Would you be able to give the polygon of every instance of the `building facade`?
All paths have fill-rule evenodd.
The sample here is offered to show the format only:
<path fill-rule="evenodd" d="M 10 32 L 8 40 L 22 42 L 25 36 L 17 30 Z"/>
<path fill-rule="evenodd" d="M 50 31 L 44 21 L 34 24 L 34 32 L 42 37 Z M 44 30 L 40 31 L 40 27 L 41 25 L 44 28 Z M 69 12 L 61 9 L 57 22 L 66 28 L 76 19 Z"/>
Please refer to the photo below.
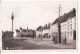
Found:
<path fill-rule="evenodd" d="M 43 35 L 43 28 L 44 27 L 40 26 L 36 29 L 36 37 L 42 37 Z"/>
<path fill-rule="evenodd" d="M 40 26 L 36 29 L 36 37 L 41 37 L 39 36 L 46 38 L 50 38 L 50 22 L 48 25 L 47 23 L 44 27 Z"/>
<path fill-rule="evenodd" d="M 13 37 L 13 32 L 11 31 L 7 31 L 3 32 L 2 30 L 2 38 L 11 37 Z"/>
<path fill-rule="evenodd" d="M 50 27 L 50 33 L 51 37 L 56 36 L 58 36 L 58 28 L 57 24 L 52 24 Z"/>
<path fill-rule="evenodd" d="M 36 34 L 35 30 L 30 29 L 26 28 L 28 29 L 24 29 L 20 28 L 20 30 L 16 29 L 16 36 L 19 37 L 35 37 L 36 35 Z"/>
<path fill-rule="evenodd" d="M 76 16 L 74 16 L 70 18 L 67 20 L 67 33 L 66 34 L 68 35 L 66 36 L 68 41 L 66 42 L 69 42 L 71 40 L 76 40 Z"/>
<path fill-rule="evenodd" d="M 20 30 L 16 29 L 16 35 L 17 37 L 21 37 L 21 33 Z"/>
<path fill-rule="evenodd" d="M 51 23 L 47 24 L 43 27 L 43 37 L 48 38 L 50 38 L 50 24 Z"/>
<path fill-rule="evenodd" d="M 76 38 L 76 10 L 77 9 L 73 8 L 74 9 L 69 12 L 61 16 L 59 17 L 61 18 L 57 18 L 52 24 L 50 28 L 50 34 L 52 37 L 55 36 L 59 36 L 58 33 L 58 22 L 60 22 L 61 36 L 61 43 L 63 39 L 66 39 L 67 41 L 67 43 L 71 41 L 69 40 L 75 40 Z"/>

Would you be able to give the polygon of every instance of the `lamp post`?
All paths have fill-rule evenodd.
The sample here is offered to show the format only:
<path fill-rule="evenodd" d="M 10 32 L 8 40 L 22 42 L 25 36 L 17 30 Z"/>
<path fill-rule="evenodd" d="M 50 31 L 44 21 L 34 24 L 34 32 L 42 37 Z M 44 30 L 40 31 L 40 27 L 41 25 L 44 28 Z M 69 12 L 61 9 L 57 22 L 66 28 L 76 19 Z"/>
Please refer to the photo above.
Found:
<path fill-rule="evenodd" d="M 59 39 L 59 43 L 61 43 L 61 31 L 60 20 L 60 15 L 61 9 L 61 5 L 59 5 L 59 16 L 58 27 L 58 33 Z"/>
<path fill-rule="evenodd" d="M 13 24 L 14 16 L 12 11 L 12 17 L 11 15 L 12 23 L 12 37 L 13 35 Z"/>

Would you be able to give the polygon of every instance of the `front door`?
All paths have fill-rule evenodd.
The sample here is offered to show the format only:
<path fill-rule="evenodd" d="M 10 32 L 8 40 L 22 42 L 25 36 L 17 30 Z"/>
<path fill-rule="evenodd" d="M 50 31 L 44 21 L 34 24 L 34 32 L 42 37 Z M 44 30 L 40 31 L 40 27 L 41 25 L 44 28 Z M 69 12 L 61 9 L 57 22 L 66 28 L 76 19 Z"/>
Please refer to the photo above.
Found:
<path fill-rule="evenodd" d="M 76 31 L 74 31 L 74 34 L 73 39 L 76 40 Z"/>

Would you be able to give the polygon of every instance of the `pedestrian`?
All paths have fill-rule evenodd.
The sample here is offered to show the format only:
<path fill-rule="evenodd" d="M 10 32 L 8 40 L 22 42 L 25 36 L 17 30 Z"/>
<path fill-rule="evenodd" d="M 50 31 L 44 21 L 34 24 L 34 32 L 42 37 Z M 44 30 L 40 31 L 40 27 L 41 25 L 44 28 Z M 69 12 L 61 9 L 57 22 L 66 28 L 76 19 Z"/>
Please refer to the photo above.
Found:
<path fill-rule="evenodd" d="M 40 35 L 41 41 L 42 39 L 42 35 Z"/>
<path fill-rule="evenodd" d="M 55 43 L 59 42 L 58 41 L 58 38 L 56 36 L 55 38 Z"/>
<path fill-rule="evenodd" d="M 55 36 L 53 36 L 53 41 L 55 41 Z"/>
<path fill-rule="evenodd" d="M 65 38 L 65 45 L 66 43 L 66 36 Z"/>

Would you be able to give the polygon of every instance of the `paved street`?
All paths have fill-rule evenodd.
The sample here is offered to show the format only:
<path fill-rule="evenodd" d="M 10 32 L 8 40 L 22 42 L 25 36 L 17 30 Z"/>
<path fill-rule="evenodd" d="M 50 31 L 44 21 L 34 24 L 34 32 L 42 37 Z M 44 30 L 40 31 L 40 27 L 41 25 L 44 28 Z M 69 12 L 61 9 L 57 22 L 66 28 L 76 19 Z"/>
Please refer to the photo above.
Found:
<path fill-rule="evenodd" d="M 8 45 L 12 47 L 14 46 L 15 46 L 15 50 L 20 50 L 33 49 L 75 49 L 76 48 L 76 44 L 54 44 L 54 43 L 51 39 L 47 39 L 45 38 L 41 40 L 42 39 L 36 38 L 10 38 L 9 40 L 9 38 L 6 40 Z M 4 48 L 3 47 L 3 49 L 4 49 Z M 14 48 L 12 48 L 12 49 L 13 49 Z"/>
<path fill-rule="evenodd" d="M 59 48 L 55 47 L 44 45 L 36 45 L 38 44 L 28 42 L 29 40 L 24 41 L 26 40 L 18 40 L 17 38 L 13 40 L 11 38 L 7 40 L 10 42 L 7 42 L 9 45 L 13 46 L 17 45 L 15 46 L 20 46 L 15 48 L 17 50 L 18 49 L 19 50 L 24 49 L 22 50 L 31 49 L 57 49 Z M 10 40 L 11 40 L 12 41 L 10 41 Z M 3 49 L 4 49 L 4 48 L 3 47 Z M 12 47 L 12 49 L 13 49 L 13 48 Z"/>
<path fill-rule="evenodd" d="M 75 39 L 72 43 L 60 44 L 54 44 L 54 42 L 49 38 L 43 38 L 42 40 L 37 38 L 33 39 L 28 38 L 28 42 L 37 44 L 38 45 L 45 45 L 55 47 L 59 49 L 76 49 L 76 42 Z M 25 41 L 27 41 L 26 39 Z M 74 42 L 74 43 L 73 44 L 73 42 Z"/>
<path fill-rule="evenodd" d="M 23 46 L 22 44 L 24 50 L 25 49 L 57 49 L 59 48 L 55 47 L 44 45 L 39 45 L 32 43 L 27 42 L 23 42 Z"/>

